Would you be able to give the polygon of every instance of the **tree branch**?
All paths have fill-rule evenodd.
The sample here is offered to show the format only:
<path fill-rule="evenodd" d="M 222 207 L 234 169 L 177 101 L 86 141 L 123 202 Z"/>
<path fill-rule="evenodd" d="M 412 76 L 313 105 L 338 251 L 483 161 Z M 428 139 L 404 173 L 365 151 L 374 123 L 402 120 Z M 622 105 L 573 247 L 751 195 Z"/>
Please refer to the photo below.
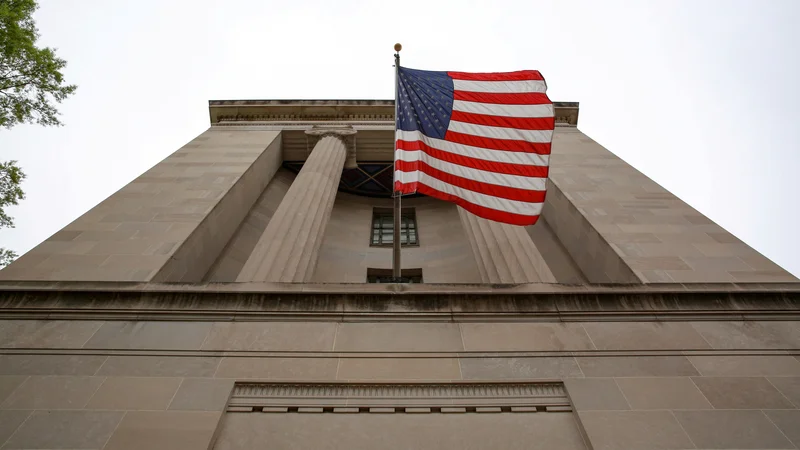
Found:
<path fill-rule="evenodd" d="M 0 86 L 0 92 L 10 89 L 14 89 L 25 86 L 32 85 L 41 89 L 41 85 L 40 87 L 37 83 L 26 82 L 22 82 L 24 83 L 14 85 L 4 86 Z"/>

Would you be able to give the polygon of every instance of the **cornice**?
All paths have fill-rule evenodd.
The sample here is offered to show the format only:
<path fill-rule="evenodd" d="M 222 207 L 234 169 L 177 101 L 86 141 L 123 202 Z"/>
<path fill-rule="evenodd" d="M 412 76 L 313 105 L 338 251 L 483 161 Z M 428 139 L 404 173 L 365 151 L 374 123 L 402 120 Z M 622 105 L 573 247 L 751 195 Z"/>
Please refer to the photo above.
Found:
<path fill-rule="evenodd" d="M 334 122 L 351 124 L 356 123 L 394 123 L 394 100 L 210 100 L 209 105 L 210 120 L 212 125 L 228 126 L 243 123 L 249 125 L 268 124 L 272 125 L 283 124 L 314 124 Z M 579 107 L 578 102 L 554 102 L 557 126 L 577 126 Z"/>

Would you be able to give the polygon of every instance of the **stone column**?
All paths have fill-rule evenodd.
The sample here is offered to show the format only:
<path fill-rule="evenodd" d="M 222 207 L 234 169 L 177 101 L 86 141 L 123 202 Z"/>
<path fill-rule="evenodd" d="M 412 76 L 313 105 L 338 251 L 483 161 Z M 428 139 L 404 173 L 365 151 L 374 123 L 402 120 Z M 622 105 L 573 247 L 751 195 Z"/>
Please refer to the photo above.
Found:
<path fill-rule="evenodd" d="M 307 282 L 311 279 L 333 205 L 348 151 L 348 143 L 356 131 L 351 128 L 333 129 L 320 129 L 314 128 L 306 133 L 320 138 L 289 189 L 237 278 L 238 282 Z"/>
<path fill-rule="evenodd" d="M 474 254 L 483 283 L 531 283 L 535 282 L 550 283 L 556 283 L 555 278 L 524 227 L 510 225 L 492 221 L 478 217 L 460 207 L 458 207 L 459 215 Z"/>

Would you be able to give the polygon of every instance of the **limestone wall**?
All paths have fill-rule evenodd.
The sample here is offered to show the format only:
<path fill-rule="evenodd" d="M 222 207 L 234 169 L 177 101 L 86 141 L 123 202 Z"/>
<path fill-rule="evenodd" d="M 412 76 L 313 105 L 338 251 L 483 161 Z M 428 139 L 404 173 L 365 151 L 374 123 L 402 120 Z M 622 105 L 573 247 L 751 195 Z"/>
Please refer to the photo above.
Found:
<path fill-rule="evenodd" d="M 625 448 L 793 448 L 800 445 L 800 332 L 796 321 L 746 321 L 536 322 L 519 320 L 514 322 L 458 322 L 206 321 L 0 320 L 0 445 L 4 448 L 207 449 L 216 436 L 224 436 L 217 448 L 238 448 L 276 431 L 276 424 L 289 419 L 262 414 L 234 419 L 235 432 L 226 431 L 226 405 L 235 381 L 327 382 L 439 382 L 479 381 L 487 383 L 553 381 L 564 383 L 573 413 L 590 449 Z M 535 432 L 538 412 L 516 429 L 512 425 L 522 419 L 481 418 L 481 414 L 467 413 L 472 428 L 500 422 L 507 432 L 492 434 L 493 427 L 482 428 L 494 445 L 515 448 L 515 432 Z M 570 431 L 555 423 L 549 448 L 578 448 Z M 377 428 L 350 425 L 362 433 L 346 437 L 359 448 L 371 448 Z M 451 439 L 446 428 L 462 422 L 451 422 L 443 428 L 420 434 L 437 442 Z M 417 438 L 400 434 L 386 448 L 403 448 Z M 324 428 L 333 423 L 321 415 L 314 419 L 300 419 Z"/>
<path fill-rule="evenodd" d="M 558 128 L 554 136 L 547 201 L 543 216 L 577 263 L 590 282 L 743 282 L 769 282 L 796 281 L 796 278 L 763 256 L 575 128 Z"/>
<path fill-rule="evenodd" d="M 0 272 L 0 280 L 171 281 L 200 281 L 271 178 L 281 162 L 280 132 L 272 131 L 236 130 L 211 128 L 27 253 Z"/>

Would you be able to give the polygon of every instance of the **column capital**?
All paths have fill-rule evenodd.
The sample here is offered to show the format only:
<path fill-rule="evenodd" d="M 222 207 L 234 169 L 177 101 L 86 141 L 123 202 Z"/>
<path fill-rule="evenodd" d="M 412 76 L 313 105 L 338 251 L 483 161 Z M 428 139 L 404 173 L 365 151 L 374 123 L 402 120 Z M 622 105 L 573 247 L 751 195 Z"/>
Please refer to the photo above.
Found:
<path fill-rule="evenodd" d="M 343 126 L 325 126 L 316 125 L 305 131 L 305 135 L 316 137 L 317 142 L 325 137 L 331 136 L 336 138 L 343 142 L 347 150 L 347 158 L 344 167 L 346 169 L 352 169 L 357 168 L 356 149 L 356 143 L 355 134 L 358 132 L 349 125 Z"/>
<path fill-rule="evenodd" d="M 350 126 L 315 126 L 305 131 L 306 134 L 312 136 L 316 136 L 320 138 L 327 136 L 334 136 L 339 138 L 346 142 L 346 139 L 356 134 L 358 132 Z"/>

